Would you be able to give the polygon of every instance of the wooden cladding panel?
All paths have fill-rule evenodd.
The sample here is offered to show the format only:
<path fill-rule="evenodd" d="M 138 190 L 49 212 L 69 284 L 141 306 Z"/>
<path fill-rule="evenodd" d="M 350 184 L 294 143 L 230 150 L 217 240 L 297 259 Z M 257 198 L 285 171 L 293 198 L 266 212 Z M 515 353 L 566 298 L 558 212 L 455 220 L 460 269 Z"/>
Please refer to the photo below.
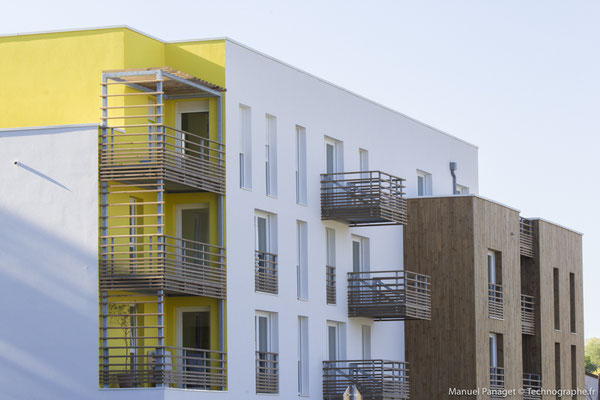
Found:
<path fill-rule="evenodd" d="M 349 386 L 355 385 L 361 394 L 364 400 L 396 400 L 409 399 L 409 384 L 408 367 L 406 363 L 393 361 L 381 360 L 337 360 L 335 361 L 323 361 L 323 400 L 342 400 L 344 392 Z"/>
<path fill-rule="evenodd" d="M 403 197 L 403 179 L 378 171 L 354 172 L 326 174 L 321 174 L 321 215 L 323 220 L 338 220 L 347 222 L 352 226 L 362 226 L 386 224 L 406 224 L 406 201 Z"/>

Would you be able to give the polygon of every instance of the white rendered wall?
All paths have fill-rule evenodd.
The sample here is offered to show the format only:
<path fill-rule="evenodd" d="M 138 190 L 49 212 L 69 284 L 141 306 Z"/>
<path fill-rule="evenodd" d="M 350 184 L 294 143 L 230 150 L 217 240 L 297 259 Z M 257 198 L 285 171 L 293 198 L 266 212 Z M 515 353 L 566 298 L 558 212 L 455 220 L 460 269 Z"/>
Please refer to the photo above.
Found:
<path fill-rule="evenodd" d="M 98 316 L 97 256 L 98 240 L 97 146 L 98 131 L 95 125 L 46 129 L 0 130 L 0 174 L 2 185 L 0 196 L 0 350 L 0 399 L 98 399 Z"/>
<path fill-rule="evenodd" d="M 279 321 L 280 397 L 288 399 L 297 397 L 297 315 L 308 316 L 310 367 L 310 399 L 322 399 L 322 362 L 327 359 L 326 320 L 347 323 L 347 359 L 361 359 L 361 324 L 372 325 L 372 358 L 404 361 L 404 341 L 403 324 L 399 322 L 374 322 L 369 319 L 347 317 L 346 273 L 351 271 L 351 233 L 370 238 L 371 270 L 389 270 L 403 268 L 402 228 L 398 226 L 351 228 L 344 224 L 320 219 L 320 174 L 325 171 L 324 135 L 343 141 L 345 171 L 359 171 L 359 148 L 368 149 L 370 169 L 380 170 L 407 179 L 407 195 L 416 196 L 416 169 L 433 174 L 433 195 L 452 194 L 452 181 L 448 165 L 451 160 L 458 163 L 458 183 L 469 187 L 471 193 L 477 193 L 477 148 L 243 47 L 228 40 L 226 46 L 227 209 L 228 298 L 228 344 L 229 390 L 232 399 L 271 397 L 255 395 L 254 310 L 277 312 Z M 253 216 L 255 208 L 278 214 L 279 295 L 254 293 L 254 235 Z M 266 196 L 264 166 L 265 113 L 277 117 L 278 198 Z M 239 189 L 240 103 L 251 108 L 253 190 Z M 296 296 L 296 219 L 308 222 L 309 301 L 298 300 Z M 295 195 L 295 125 L 306 127 L 308 163 L 308 206 L 297 205 Z M 336 229 L 337 287 L 337 306 L 325 305 L 325 227 Z"/>

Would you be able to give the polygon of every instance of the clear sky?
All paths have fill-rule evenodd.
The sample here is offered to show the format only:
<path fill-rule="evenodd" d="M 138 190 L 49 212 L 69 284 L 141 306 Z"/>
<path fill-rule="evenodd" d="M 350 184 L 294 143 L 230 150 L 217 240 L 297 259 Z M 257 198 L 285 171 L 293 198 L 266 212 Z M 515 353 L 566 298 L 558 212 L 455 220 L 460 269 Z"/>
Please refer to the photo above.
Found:
<path fill-rule="evenodd" d="M 294 1 L 153 1 L 106 0 L 98 1 L 4 1 L 0 15 L 0 34 L 125 24 L 165 40 L 192 39 L 227 36 L 473 143 L 480 147 L 480 194 L 518 208 L 524 216 L 540 216 L 584 233 L 585 335 L 600 337 L 600 272 L 594 250 L 600 243 L 599 180 L 600 138 L 600 2 L 593 0 L 510 0 L 494 1 L 490 0 Z"/>

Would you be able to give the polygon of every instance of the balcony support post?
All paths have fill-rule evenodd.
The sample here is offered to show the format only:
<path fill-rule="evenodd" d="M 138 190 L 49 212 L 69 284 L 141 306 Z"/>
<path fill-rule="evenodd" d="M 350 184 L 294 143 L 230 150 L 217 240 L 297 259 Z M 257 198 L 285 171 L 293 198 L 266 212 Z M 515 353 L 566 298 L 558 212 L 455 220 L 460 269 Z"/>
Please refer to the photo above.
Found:
<path fill-rule="evenodd" d="M 164 290 L 158 290 L 157 295 L 157 299 L 158 329 L 158 364 L 157 366 L 160 373 L 161 378 L 156 387 L 166 387 L 169 385 L 165 380 L 165 369 L 166 355 L 164 333 Z"/>
<path fill-rule="evenodd" d="M 102 329 L 102 351 L 103 387 L 108 389 L 109 383 L 107 378 L 109 371 L 108 328 L 108 293 L 102 290 L 101 295 Z M 108 202 L 108 195 L 107 197 L 108 186 L 107 182 L 103 181 L 100 188 L 101 194 L 101 242 L 102 246 L 101 255 L 101 259 L 105 262 L 107 258 L 107 237 L 108 212 L 107 208 Z M 102 109 L 101 138 L 101 146 L 102 151 L 106 151 L 107 141 L 107 131 L 108 101 L 107 77 L 103 73 L 102 80 Z"/>
<path fill-rule="evenodd" d="M 108 377 L 109 375 L 109 361 L 108 338 L 108 293 L 104 290 L 101 295 L 101 301 L 102 323 L 102 345 L 103 349 L 102 352 L 102 367 L 103 371 L 102 375 L 103 387 L 108 389 L 109 385 Z"/>

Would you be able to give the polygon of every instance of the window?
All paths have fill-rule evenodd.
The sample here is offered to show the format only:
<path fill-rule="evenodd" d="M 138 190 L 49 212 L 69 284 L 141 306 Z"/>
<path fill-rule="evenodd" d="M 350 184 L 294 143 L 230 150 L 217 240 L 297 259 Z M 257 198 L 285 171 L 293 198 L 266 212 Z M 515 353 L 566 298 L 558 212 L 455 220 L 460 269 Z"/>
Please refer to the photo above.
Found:
<path fill-rule="evenodd" d="M 335 229 L 326 228 L 326 298 L 327 304 L 336 304 L 336 266 L 335 233 Z"/>
<path fill-rule="evenodd" d="M 553 281 L 554 303 L 554 326 L 555 330 L 560 330 L 560 300 L 559 277 L 559 272 L 558 268 L 553 268 Z"/>
<path fill-rule="evenodd" d="M 278 293 L 278 271 L 276 231 L 277 223 L 275 215 L 256 210 L 255 215 L 255 290 L 261 292 L 276 294 Z"/>
<path fill-rule="evenodd" d="M 500 387 L 504 386 L 503 353 L 503 335 L 496 333 L 489 333 L 489 344 L 490 366 L 490 383 L 492 387 Z"/>
<path fill-rule="evenodd" d="M 241 150 L 239 156 L 240 187 L 250 189 L 252 188 L 252 174 L 251 170 L 252 162 L 252 149 L 251 126 L 251 108 L 240 104 L 241 146 L 240 145 Z"/>
<path fill-rule="evenodd" d="M 368 238 L 361 237 L 352 235 L 352 250 L 353 272 L 366 272 L 370 270 L 370 263 L 369 261 L 370 257 L 369 250 L 370 244 Z"/>
<path fill-rule="evenodd" d="M 309 366 L 308 321 L 308 317 L 300 316 L 298 318 L 298 391 L 299 395 L 309 395 Z"/>
<path fill-rule="evenodd" d="M 490 367 L 497 367 L 499 366 L 498 361 L 498 338 L 497 334 L 493 333 L 489 333 L 489 340 L 490 362 Z"/>
<path fill-rule="evenodd" d="M 138 249 L 138 239 L 143 232 L 141 227 L 139 226 L 143 225 L 141 214 L 143 214 L 142 209 L 142 205 L 138 204 L 143 202 L 140 198 L 130 197 L 129 204 L 129 259 L 137 258 L 138 250 L 142 251 L 142 248 Z"/>
<path fill-rule="evenodd" d="M 369 171 L 369 154 L 368 150 L 363 149 L 359 149 L 359 153 L 360 171 Z"/>
<path fill-rule="evenodd" d="M 487 258 L 488 278 L 488 315 L 490 318 L 503 319 L 503 299 L 502 276 L 502 272 L 501 253 L 493 250 L 488 250 Z"/>
<path fill-rule="evenodd" d="M 272 196 L 277 196 L 277 121 L 276 117 L 266 114 L 266 124 L 265 165 L 266 187 L 266 194 Z"/>
<path fill-rule="evenodd" d="M 561 389 L 562 385 L 561 380 L 561 354 L 560 343 L 556 341 L 555 346 L 555 389 Z"/>
<path fill-rule="evenodd" d="M 343 323 L 328 321 L 327 324 L 327 352 L 329 361 L 341 360 L 345 359 L 345 326 Z"/>
<path fill-rule="evenodd" d="M 297 297 L 300 299 L 308 299 L 308 265 L 307 242 L 307 223 L 302 221 L 297 221 Z"/>
<path fill-rule="evenodd" d="M 575 390 L 576 388 L 577 390 L 577 377 L 578 373 L 577 368 L 577 360 L 576 351 L 577 353 L 576 345 L 571 345 L 571 389 Z M 577 398 L 574 394 L 573 399 Z"/>
<path fill-rule="evenodd" d="M 456 187 L 457 193 L 458 194 L 469 194 L 469 188 L 465 186 L 459 184 L 458 183 Z"/>
<path fill-rule="evenodd" d="M 419 170 L 417 170 L 417 196 L 428 196 L 432 195 L 432 174 Z"/>
<path fill-rule="evenodd" d="M 178 102 L 176 105 L 176 128 L 181 131 L 175 133 L 177 134 L 179 150 L 183 153 L 188 153 L 196 157 L 203 159 L 208 158 L 208 143 L 205 139 L 209 139 L 209 115 L 208 102 L 204 101 L 190 101 L 188 102 Z"/>
<path fill-rule="evenodd" d="M 255 317 L 255 340 L 256 362 L 256 393 L 278 393 L 278 376 L 279 366 L 278 339 L 277 314 L 263 311 L 257 311 Z"/>
<path fill-rule="evenodd" d="M 570 328 L 572 333 L 576 333 L 576 315 L 575 282 L 575 277 L 574 273 L 569 273 L 570 301 Z"/>
<path fill-rule="evenodd" d="M 501 253 L 493 250 L 488 250 L 487 262 L 488 266 L 488 270 L 489 284 L 500 285 L 502 284 Z"/>
<path fill-rule="evenodd" d="M 368 325 L 363 325 L 362 328 L 362 360 L 370 360 L 371 358 L 371 327 Z"/>
<path fill-rule="evenodd" d="M 306 141 L 306 129 L 300 126 L 296 126 L 296 201 L 298 204 L 307 205 L 307 164 Z"/>
<path fill-rule="evenodd" d="M 326 167 L 326 173 L 330 174 L 343 172 L 343 146 L 342 142 L 329 137 L 325 137 L 325 145 Z"/>

